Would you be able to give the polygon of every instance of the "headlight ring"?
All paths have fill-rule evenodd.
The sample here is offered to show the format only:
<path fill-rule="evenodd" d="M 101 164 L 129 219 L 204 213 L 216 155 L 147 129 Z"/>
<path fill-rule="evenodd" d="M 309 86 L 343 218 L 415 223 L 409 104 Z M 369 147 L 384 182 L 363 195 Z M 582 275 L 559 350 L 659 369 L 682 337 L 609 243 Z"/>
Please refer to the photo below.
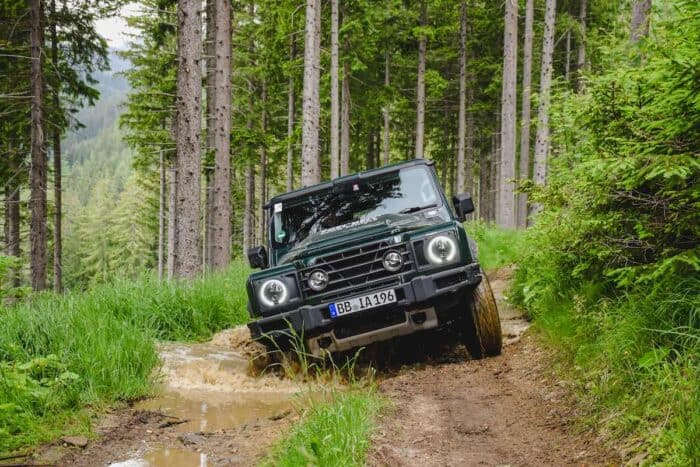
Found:
<path fill-rule="evenodd" d="M 288 287 L 283 282 L 278 279 L 270 279 L 263 283 L 259 290 L 259 298 L 262 304 L 268 307 L 272 307 L 284 304 L 289 296 Z"/>
<path fill-rule="evenodd" d="M 427 259 L 433 264 L 436 265 L 446 264 L 452 262 L 457 258 L 458 250 L 455 240 L 449 236 L 445 235 L 437 235 L 429 240 L 425 250 Z"/>

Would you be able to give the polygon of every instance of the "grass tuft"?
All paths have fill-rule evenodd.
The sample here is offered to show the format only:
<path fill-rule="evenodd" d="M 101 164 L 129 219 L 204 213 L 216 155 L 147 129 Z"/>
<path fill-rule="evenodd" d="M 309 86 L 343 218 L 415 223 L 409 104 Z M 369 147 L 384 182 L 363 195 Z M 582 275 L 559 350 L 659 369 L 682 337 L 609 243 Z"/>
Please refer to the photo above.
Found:
<path fill-rule="evenodd" d="M 376 417 L 385 402 L 381 398 L 374 387 L 351 389 L 347 391 L 329 390 L 325 398 L 320 399 L 312 393 L 299 423 L 295 424 L 288 436 L 275 445 L 262 465 L 287 466 L 313 465 L 330 466 L 358 466 L 364 463 Z"/>

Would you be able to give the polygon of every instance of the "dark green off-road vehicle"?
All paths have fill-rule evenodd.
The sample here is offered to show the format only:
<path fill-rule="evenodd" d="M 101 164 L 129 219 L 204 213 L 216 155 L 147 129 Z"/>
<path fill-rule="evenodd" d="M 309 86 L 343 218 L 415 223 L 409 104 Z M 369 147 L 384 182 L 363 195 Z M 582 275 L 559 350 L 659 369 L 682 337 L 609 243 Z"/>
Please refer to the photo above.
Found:
<path fill-rule="evenodd" d="M 319 355 L 325 351 L 339 352 L 400 336 L 438 328 L 447 328 L 457 334 L 475 358 L 499 354 L 502 346 L 501 328 L 495 301 L 487 279 L 477 260 L 474 243 L 469 240 L 461 222 L 474 208 L 470 194 L 456 195 L 450 204 L 440 186 L 431 162 L 418 159 L 343 177 L 274 197 L 266 207 L 269 224 L 269 250 L 260 245 L 247 251 L 250 266 L 263 270 L 251 274 L 247 282 L 250 315 L 254 319 L 248 325 L 253 337 L 278 346 L 289 344 L 290 335 L 303 337 L 308 352 Z"/>

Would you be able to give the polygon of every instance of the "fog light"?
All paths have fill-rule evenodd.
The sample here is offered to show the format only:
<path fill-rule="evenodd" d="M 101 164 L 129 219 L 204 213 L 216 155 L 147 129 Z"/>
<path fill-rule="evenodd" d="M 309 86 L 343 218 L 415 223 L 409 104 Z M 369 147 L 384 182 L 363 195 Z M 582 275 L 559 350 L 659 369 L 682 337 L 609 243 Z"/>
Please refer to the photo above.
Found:
<path fill-rule="evenodd" d="M 314 270 L 309 276 L 308 283 L 310 288 L 315 291 L 320 291 L 326 288 L 329 282 L 328 275 L 325 271 L 321 270 Z"/>
<path fill-rule="evenodd" d="M 384 254 L 383 261 L 383 265 L 385 269 L 391 272 L 395 272 L 400 270 L 403 266 L 403 257 L 399 251 L 391 250 Z"/>

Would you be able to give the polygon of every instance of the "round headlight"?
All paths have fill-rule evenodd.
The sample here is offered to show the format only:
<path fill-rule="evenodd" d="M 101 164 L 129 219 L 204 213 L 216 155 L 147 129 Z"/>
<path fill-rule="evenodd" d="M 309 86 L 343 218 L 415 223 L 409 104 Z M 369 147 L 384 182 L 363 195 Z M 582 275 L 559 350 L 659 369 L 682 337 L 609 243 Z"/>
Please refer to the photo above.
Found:
<path fill-rule="evenodd" d="M 325 271 L 321 270 L 313 270 L 309 276 L 308 281 L 309 286 L 312 290 L 316 291 L 320 291 L 326 288 L 328 284 L 328 275 Z"/>
<path fill-rule="evenodd" d="M 440 235 L 433 238 L 428 242 L 426 250 L 426 255 L 432 264 L 442 264 L 451 262 L 457 257 L 457 245 L 453 239 L 444 235 Z"/>
<path fill-rule="evenodd" d="M 389 250 L 391 251 L 386 252 L 383 258 L 382 262 L 385 269 L 391 272 L 395 272 L 400 270 L 403 266 L 403 258 L 400 252 L 393 250 Z"/>
<path fill-rule="evenodd" d="M 261 301 L 265 306 L 270 307 L 280 305 L 286 302 L 288 295 L 288 290 L 284 283 L 277 279 L 272 279 L 263 283 L 259 290 L 259 297 Z"/>

